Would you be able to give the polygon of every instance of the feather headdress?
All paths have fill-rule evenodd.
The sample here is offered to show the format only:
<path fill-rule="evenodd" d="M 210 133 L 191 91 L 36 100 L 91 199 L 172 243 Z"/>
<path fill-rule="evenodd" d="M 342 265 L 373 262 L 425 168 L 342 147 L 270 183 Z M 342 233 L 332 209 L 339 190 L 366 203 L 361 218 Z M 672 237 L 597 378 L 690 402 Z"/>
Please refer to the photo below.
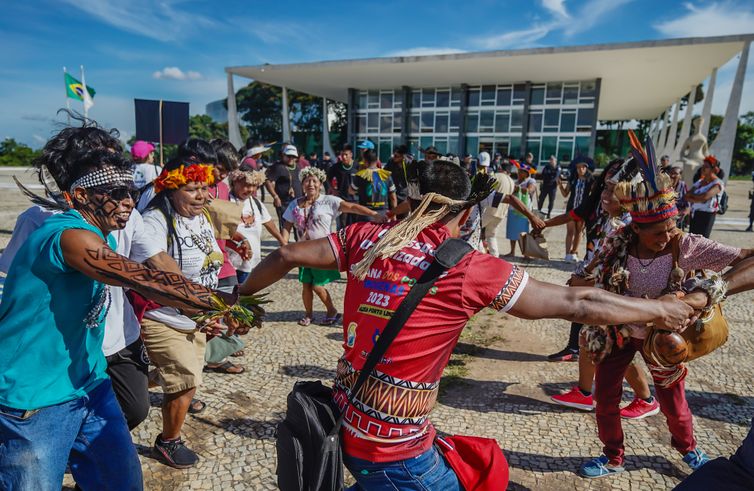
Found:
<path fill-rule="evenodd" d="M 39 169 L 39 179 L 43 186 L 47 197 L 42 197 L 25 187 L 14 175 L 13 178 L 17 186 L 23 194 L 27 196 L 33 204 L 40 206 L 51 211 L 66 211 L 72 208 L 72 202 L 69 194 L 61 190 L 46 165 L 41 165 Z"/>
<path fill-rule="evenodd" d="M 677 215 L 676 196 L 672 186 L 670 176 L 660 171 L 657 165 L 655 152 L 651 138 L 646 139 L 646 148 L 642 146 L 638 138 L 632 130 L 628 130 L 631 148 L 632 160 L 631 166 L 635 166 L 641 176 L 641 180 L 634 179 L 617 183 L 615 193 L 621 204 L 627 208 L 634 222 L 641 223 L 653 223 L 660 222 Z M 623 179 L 630 176 L 631 168 L 624 165 L 619 173 Z"/>

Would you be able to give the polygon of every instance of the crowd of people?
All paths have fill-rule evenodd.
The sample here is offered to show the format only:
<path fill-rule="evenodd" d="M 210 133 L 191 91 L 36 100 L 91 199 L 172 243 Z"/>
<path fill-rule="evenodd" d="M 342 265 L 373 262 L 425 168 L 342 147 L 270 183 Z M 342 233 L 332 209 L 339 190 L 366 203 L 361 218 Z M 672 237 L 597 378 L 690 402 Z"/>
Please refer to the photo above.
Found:
<path fill-rule="evenodd" d="M 23 188 L 34 205 L 20 215 L 0 263 L 7 277 L 0 307 L 0 332 L 6 347 L 0 354 L 0 489 L 58 489 L 68 468 L 80 489 L 142 489 L 141 467 L 129 432 L 148 417 L 150 384 L 162 389 L 162 427 L 153 444 L 153 454 L 170 467 L 188 468 L 200 460 L 181 436 L 186 415 L 207 409 L 200 397 L 203 372 L 244 375 L 244 367 L 230 360 L 243 354 L 244 336 L 252 326 L 231 314 L 241 297 L 261 292 L 297 267 L 304 314 L 298 325 L 343 326 L 343 353 L 338 363 L 331 404 L 343 415 L 342 446 L 345 464 L 357 482 L 352 490 L 405 489 L 462 490 L 457 474 L 437 450 L 435 429 L 429 420 L 444 368 L 469 318 L 487 307 L 525 319 L 561 318 L 572 322 L 567 347 L 549 358 L 553 361 L 578 360 L 578 383 L 570 392 L 552 397 L 555 403 L 595 412 L 604 454 L 584 463 L 578 472 L 588 479 L 623 472 L 624 451 L 621 419 L 665 414 L 672 444 L 693 472 L 710 460 L 696 440 L 683 382 L 689 369 L 685 363 L 660 364 L 645 345 L 656 329 L 675 333 L 695 328 L 723 298 L 754 286 L 754 251 L 720 244 L 709 239 L 724 188 L 716 158 L 708 157 L 694 186 L 685 187 L 678 168 L 657 165 L 649 140 L 645 146 L 632 135 L 632 154 L 595 173 L 591 161 L 575 159 L 569 169 L 562 169 L 554 155 L 539 173 L 530 153 L 520 160 L 484 152 L 461 159 L 428 146 L 417 159 L 401 144 L 383 164 L 370 140 L 342 148 L 334 161 L 329 153 L 304 156 L 292 142 L 279 145 L 278 160 L 269 161 L 274 145 L 250 140 L 240 151 L 224 140 L 187 139 L 163 166 L 154 161 L 154 145 L 139 140 L 131 145 L 129 159 L 116 133 L 84 120 L 80 126 L 64 128 L 48 142 L 34 164 L 46 192 L 43 197 Z M 436 250 L 449 239 L 461 237 L 471 250 L 442 275 L 412 313 L 361 391 L 351 391 L 378 336 L 413 284 L 432 265 Z M 510 261 L 521 235 L 562 225 L 567 227 L 565 260 L 578 263 L 567 287 L 541 282 Z M 326 287 L 345 273 L 345 300 L 339 306 Z M 503 218 L 511 252 L 500 258 L 496 237 Z M 626 408 L 619 408 L 624 376 L 634 390 L 635 398 Z M 264 229 L 281 246 L 263 258 L 262 243 Z M 557 190 L 567 199 L 566 213 L 552 217 Z M 654 397 L 643 369 L 631 360 L 640 351 L 654 383 Z M 315 317 L 314 294 L 326 311 Z M 714 272 L 712 279 L 693 276 L 702 269 Z M 265 204 L 265 192 L 276 213 L 277 224 Z M 577 250 L 585 233 L 586 245 L 582 261 Z M 423 403 L 397 404 L 408 397 Z"/>

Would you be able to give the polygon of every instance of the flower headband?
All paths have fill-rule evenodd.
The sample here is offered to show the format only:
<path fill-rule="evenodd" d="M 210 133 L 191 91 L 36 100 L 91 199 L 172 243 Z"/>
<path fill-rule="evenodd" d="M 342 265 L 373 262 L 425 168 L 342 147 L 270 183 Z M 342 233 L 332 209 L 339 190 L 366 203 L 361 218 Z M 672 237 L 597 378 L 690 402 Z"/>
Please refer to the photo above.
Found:
<path fill-rule="evenodd" d="M 176 189 L 190 182 L 198 182 L 210 185 L 214 183 L 214 176 L 212 172 L 212 166 L 207 164 L 193 164 L 186 166 L 182 165 L 179 167 L 170 171 L 163 169 L 159 176 L 154 181 L 154 190 L 156 194 L 166 189 Z"/>
<path fill-rule="evenodd" d="M 306 167 L 300 171 L 299 176 L 300 181 L 302 182 L 308 177 L 312 176 L 318 179 L 321 183 L 325 183 L 327 179 L 326 174 L 323 170 L 312 166 Z"/>

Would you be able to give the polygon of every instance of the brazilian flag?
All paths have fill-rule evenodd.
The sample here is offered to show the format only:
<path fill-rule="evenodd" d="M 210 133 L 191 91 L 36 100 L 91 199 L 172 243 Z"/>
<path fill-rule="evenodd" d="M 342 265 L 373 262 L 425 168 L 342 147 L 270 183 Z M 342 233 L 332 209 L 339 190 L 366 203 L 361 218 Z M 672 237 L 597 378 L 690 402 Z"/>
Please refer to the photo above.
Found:
<path fill-rule="evenodd" d="M 67 97 L 82 101 L 84 100 L 83 95 L 83 84 L 79 81 L 67 73 L 65 73 L 65 79 L 66 91 Z M 93 98 L 96 92 L 91 86 L 87 86 L 87 90 L 91 98 Z"/>

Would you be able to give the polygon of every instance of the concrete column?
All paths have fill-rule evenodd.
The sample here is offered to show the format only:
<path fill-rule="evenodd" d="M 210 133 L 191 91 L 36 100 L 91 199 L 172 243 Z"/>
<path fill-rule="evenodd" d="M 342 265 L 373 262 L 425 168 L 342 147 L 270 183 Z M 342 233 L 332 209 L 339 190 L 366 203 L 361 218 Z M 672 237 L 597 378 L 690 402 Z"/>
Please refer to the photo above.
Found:
<path fill-rule="evenodd" d="M 662 115 L 661 124 L 661 128 L 659 138 L 656 143 L 656 148 L 658 156 L 662 156 L 664 154 L 664 150 L 666 143 L 669 124 L 668 120 L 672 106 L 668 107 Z"/>
<path fill-rule="evenodd" d="M 674 149 L 676 144 L 677 129 L 680 106 L 681 102 L 681 97 L 675 102 L 675 107 L 673 113 L 672 122 L 669 131 L 665 146 L 660 154 L 660 156 L 664 154 L 670 155 Z"/>
<path fill-rule="evenodd" d="M 463 158 L 468 152 L 466 145 L 466 124 L 468 108 L 468 98 L 469 92 L 467 84 L 461 84 L 461 98 L 459 110 L 459 130 L 458 134 L 459 144 L 459 158 Z"/>
<path fill-rule="evenodd" d="M 287 87 L 282 87 L 282 138 L 283 142 L 291 142 L 291 137 L 290 114 Z"/>
<path fill-rule="evenodd" d="M 705 99 L 702 114 L 703 120 L 703 124 L 701 128 L 701 134 L 707 138 L 708 134 L 711 114 L 711 110 L 716 81 L 717 68 L 714 68 L 711 74 L 705 93 Z"/>
<path fill-rule="evenodd" d="M 355 138 L 356 132 L 356 90 L 350 87 L 348 90 L 347 115 L 347 138 L 346 142 L 349 144 L 353 143 Z"/>
<path fill-rule="evenodd" d="M 595 155 L 596 140 L 598 119 L 598 114 L 600 97 L 601 85 L 601 78 L 596 78 L 595 84 L 594 117 L 592 123 L 592 129 L 590 139 L 590 143 L 589 147 L 588 156 L 593 159 Z M 542 157 L 540 154 L 540 159 Z"/>
<path fill-rule="evenodd" d="M 751 41 L 746 41 L 742 50 L 726 111 L 725 116 L 717 136 L 710 148 L 710 153 L 716 156 L 720 163 L 720 167 L 725 171 L 725 179 L 726 183 L 730 173 L 731 165 L 737 127 L 743 86 L 744 84 L 749 52 Z"/>
<path fill-rule="evenodd" d="M 238 149 L 242 147 L 244 143 L 242 140 L 239 127 L 239 123 L 233 79 L 233 74 L 228 71 L 227 74 L 227 85 L 228 95 L 227 99 L 228 121 L 228 138 L 232 145 Z"/>
<path fill-rule="evenodd" d="M 662 115 L 659 115 L 656 119 L 652 120 L 650 127 L 649 135 L 653 142 L 656 149 L 659 135 L 660 126 Z"/>
<path fill-rule="evenodd" d="M 531 94 L 531 88 L 532 84 L 531 81 L 527 81 L 525 85 L 525 95 L 524 99 L 522 120 L 521 141 L 519 152 L 519 157 L 523 160 L 526 154 L 529 124 L 529 118 Z"/>
<path fill-rule="evenodd" d="M 677 142 L 673 149 L 672 153 L 670 155 L 670 162 L 676 162 L 680 157 L 681 148 L 690 134 L 690 130 L 697 88 L 697 85 L 692 86 L 692 87 L 688 97 L 688 101 L 684 118 L 682 129 Z"/>
<path fill-rule="evenodd" d="M 329 115 L 327 99 L 323 97 L 322 122 L 322 132 L 323 146 L 322 153 L 329 152 L 332 157 L 335 158 L 335 154 L 331 146 L 329 134 Z"/>
<path fill-rule="evenodd" d="M 408 86 L 402 86 L 400 94 L 402 103 L 401 122 L 401 137 L 402 143 L 408 145 L 411 134 L 410 129 L 411 107 L 411 99 L 412 89 Z"/>

